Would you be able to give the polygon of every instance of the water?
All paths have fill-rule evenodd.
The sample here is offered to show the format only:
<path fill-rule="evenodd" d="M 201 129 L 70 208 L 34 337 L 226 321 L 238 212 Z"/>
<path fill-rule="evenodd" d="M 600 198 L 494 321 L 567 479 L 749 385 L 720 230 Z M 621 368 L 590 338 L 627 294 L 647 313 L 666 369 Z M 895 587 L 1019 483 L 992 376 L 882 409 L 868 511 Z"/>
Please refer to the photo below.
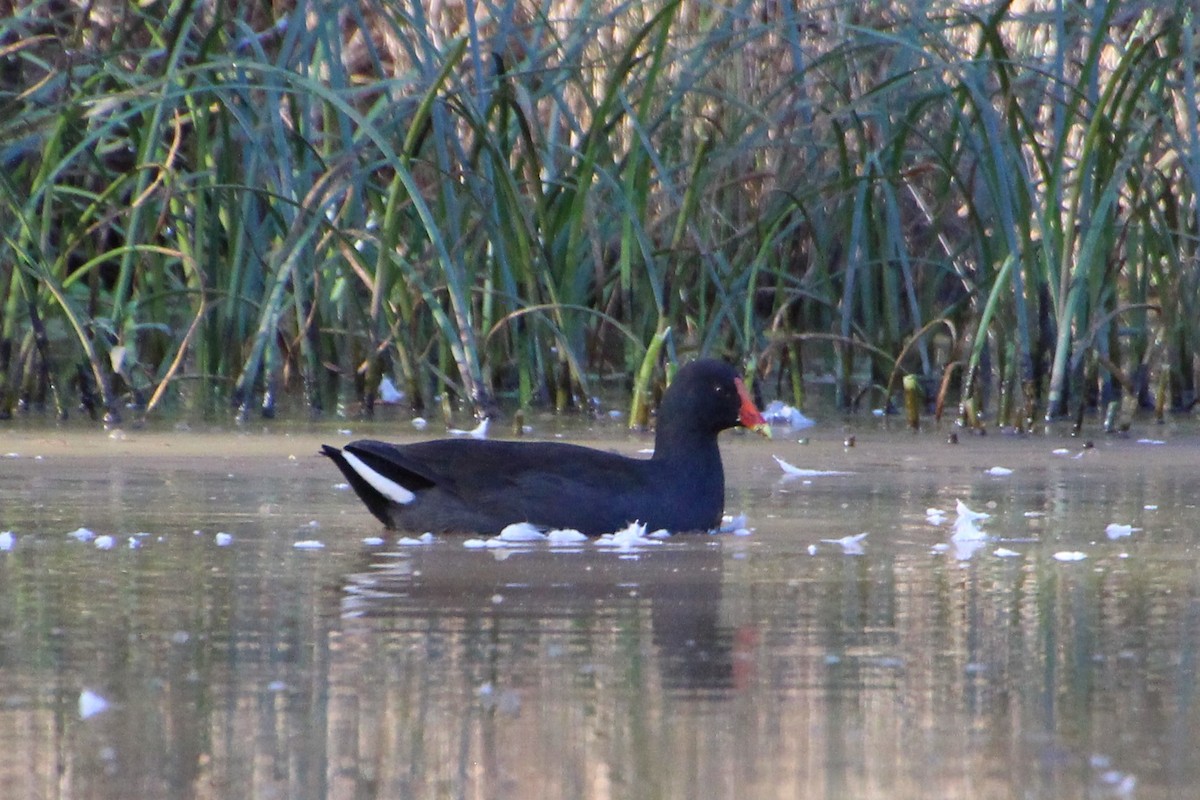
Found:
<path fill-rule="evenodd" d="M 892 433 L 868 426 L 847 449 L 841 433 L 808 432 L 811 443 L 732 436 L 723 439 L 730 512 L 745 513 L 754 534 L 681 537 L 634 552 L 534 549 L 470 551 L 454 538 L 401 547 L 360 507 L 316 445 L 346 438 L 336 432 L 191 433 L 24 430 L 6 432 L 0 460 L 0 531 L 14 531 L 12 551 L 0 553 L 0 798 L 527 798 L 531 797 L 1060 798 L 1200 796 L 1200 713 L 1196 706 L 1200 578 L 1194 467 L 1200 441 L 1190 429 L 1148 430 L 1165 444 L 1102 438 L 1090 450 L 1067 438 L 966 437 L 953 448 L 938 434 Z M 991 515 L 977 548 L 951 542 L 958 499 Z M 786 481 L 772 453 L 797 465 L 852 473 Z M 601 431 L 588 441 L 632 452 L 646 443 Z M 114 540 L 108 550 L 66 535 L 82 525 Z M 827 542 L 864 533 L 860 554 Z M 1141 529 L 1110 540 L 1109 522 Z M 929 507 L 948 513 L 939 526 L 926 519 Z"/>

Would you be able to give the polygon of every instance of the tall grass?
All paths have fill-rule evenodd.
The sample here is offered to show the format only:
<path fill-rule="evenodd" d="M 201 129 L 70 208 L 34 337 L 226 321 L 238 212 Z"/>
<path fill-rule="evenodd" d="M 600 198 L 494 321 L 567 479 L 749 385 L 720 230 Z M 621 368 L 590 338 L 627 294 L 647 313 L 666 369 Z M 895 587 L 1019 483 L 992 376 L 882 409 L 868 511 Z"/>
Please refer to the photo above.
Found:
<path fill-rule="evenodd" d="M 767 391 L 801 403 L 806 384 L 830 376 L 843 407 L 893 403 L 903 375 L 917 376 L 930 402 L 958 398 L 962 421 L 1018 426 L 1100 407 L 1113 427 L 1138 404 L 1188 410 L 1195 403 L 1200 159 L 1195 11 L 1187 3 L 803 4 L 644 2 L 557 2 L 426 4 L 297 2 L 273 15 L 262 6 L 178 0 L 154 5 L 17 3 L 0 28 L 0 411 L 82 405 L 97 416 L 231 402 L 241 415 L 274 413 L 282 395 L 320 412 L 372 407 L 382 377 L 395 376 L 415 407 L 494 413 L 502 396 L 520 405 L 586 406 L 600 379 L 631 375 L 632 421 L 641 423 L 663 364 L 700 353 L 739 359 Z"/>

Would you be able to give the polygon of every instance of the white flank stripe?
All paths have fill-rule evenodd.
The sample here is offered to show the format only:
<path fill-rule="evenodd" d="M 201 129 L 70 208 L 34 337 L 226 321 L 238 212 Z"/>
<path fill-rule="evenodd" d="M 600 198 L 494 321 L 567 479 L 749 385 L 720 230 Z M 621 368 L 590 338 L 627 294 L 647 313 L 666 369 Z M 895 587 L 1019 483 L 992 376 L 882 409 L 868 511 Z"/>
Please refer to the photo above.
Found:
<path fill-rule="evenodd" d="M 390 480 L 368 466 L 360 459 L 348 451 L 343 450 L 342 455 L 357 474 L 361 477 L 371 486 L 392 501 L 405 505 L 411 503 L 416 498 L 413 493 L 394 481 Z"/>

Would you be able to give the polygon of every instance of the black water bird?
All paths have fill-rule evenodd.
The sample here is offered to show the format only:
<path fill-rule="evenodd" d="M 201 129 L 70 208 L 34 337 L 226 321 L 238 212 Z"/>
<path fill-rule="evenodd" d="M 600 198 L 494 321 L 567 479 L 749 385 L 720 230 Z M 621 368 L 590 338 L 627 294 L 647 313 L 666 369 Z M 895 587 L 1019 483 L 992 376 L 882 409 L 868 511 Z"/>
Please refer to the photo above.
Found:
<path fill-rule="evenodd" d="M 447 439 L 400 445 L 371 440 L 357 440 L 341 448 L 325 445 L 322 452 L 334 461 L 368 509 L 389 528 L 418 532 L 496 534 L 509 524 L 527 522 L 546 529 L 574 529 L 591 536 L 617 531 L 635 522 L 674 532 L 708 530 L 720 525 L 724 504 L 724 474 L 717 438 L 719 432 L 740 425 L 770 437 L 770 430 L 733 367 L 718 360 L 698 360 L 682 367 L 664 394 L 659 408 L 654 453 L 650 458 L 637 458 L 566 443 Z"/>

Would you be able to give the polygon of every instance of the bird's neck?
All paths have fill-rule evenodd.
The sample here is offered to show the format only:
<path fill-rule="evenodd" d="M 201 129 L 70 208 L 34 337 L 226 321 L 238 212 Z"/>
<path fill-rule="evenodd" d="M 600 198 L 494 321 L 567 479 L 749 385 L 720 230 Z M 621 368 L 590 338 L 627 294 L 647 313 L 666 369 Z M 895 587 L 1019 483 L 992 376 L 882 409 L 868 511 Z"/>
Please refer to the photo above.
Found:
<path fill-rule="evenodd" d="M 720 462 L 720 454 L 715 434 L 673 428 L 668 426 L 659 428 L 656 432 L 655 447 L 653 458 L 660 461 L 694 463 L 711 459 Z"/>

